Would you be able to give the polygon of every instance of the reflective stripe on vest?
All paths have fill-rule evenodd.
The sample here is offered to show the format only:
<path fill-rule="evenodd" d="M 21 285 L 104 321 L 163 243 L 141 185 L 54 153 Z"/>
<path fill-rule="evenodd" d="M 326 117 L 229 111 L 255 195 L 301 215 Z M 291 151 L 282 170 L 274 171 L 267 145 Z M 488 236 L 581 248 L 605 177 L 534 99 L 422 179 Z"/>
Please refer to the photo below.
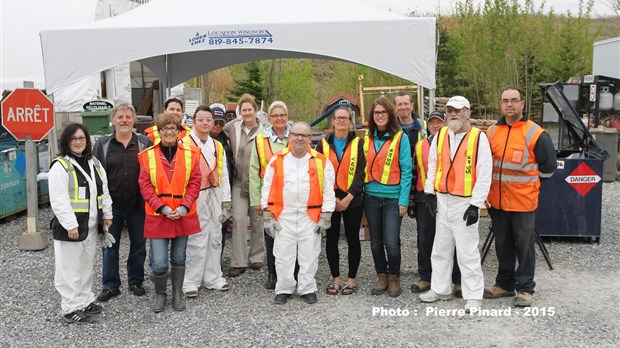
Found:
<path fill-rule="evenodd" d="M 374 144 L 374 138 L 367 133 L 364 137 L 364 143 L 363 147 L 366 158 L 365 183 L 367 183 L 374 180 L 384 185 L 398 185 L 400 182 L 400 173 L 401 175 L 399 160 L 400 145 L 403 131 L 399 131 L 391 139 L 387 139 L 377 153 Z"/>
<path fill-rule="evenodd" d="M 416 186 L 416 190 L 423 193 L 426 182 L 428 167 L 428 159 L 430 147 L 430 141 L 418 141 L 415 152 L 418 177 Z"/>
<path fill-rule="evenodd" d="M 206 159 L 203 154 L 201 149 L 200 161 L 199 163 L 201 171 L 201 184 L 200 189 L 202 190 L 207 189 L 213 187 L 220 187 L 221 183 L 221 179 L 223 171 L 223 162 L 225 150 L 222 144 L 214 139 L 210 138 L 213 142 L 215 147 L 215 155 L 216 159 L 214 168 L 210 168 Z M 190 137 L 192 141 L 192 144 L 196 144 L 196 146 L 200 149 L 195 142 L 193 138 Z"/>
<path fill-rule="evenodd" d="M 324 170 L 327 158 L 318 152 L 312 149 L 307 149 L 311 157 L 308 164 L 309 186 L 309 195 L 307 205 L 307 213 L 311 220 L 318 223 L 323 203 Z M 271 164 L 274 170 L 274 172 L 268 199 L 267 207 L 272 213 L 275 220 L 277 221 L 283 209 L 284 164 L 284 157 L 290 150 L 286 148 L 275 154 L 276 158 Z"/>
<path fill-rule="evenodd" d="M 61 157 L 57 157 L 56 159 L 63 167 L 69 176 L 68 187 L 68 191 L 73 212 L 78 213 L 88 213 L 90 207 L 88 198 L 86 197 L 82 199 L 79 198 L 79 188 L 77 172 L 73 164 Z M 98 176 L 101 178 L 100 163 L 93 157 L 94 168 Z M 97 195 L 97 208 L 102 210 L 102 195 Z"/>
<path fill-rule="evenodd" d="M 448 193 L 457 196 L 470 197 L 475 183 L 477 155 L 479 135 L 481 132 L 477 127 L 471 127 L 458 146 L 454 158 L 451 160 L 451 154 L 450 143 L 448 133 L 448 127 L 443 127 L 438 134 L 437 149 L 437 161 L 435 183 L 435 191 L 443 193 Z"/>
<path fill-rule="evenodd" d="M 264 177 L 268 164 L 274 154 L 273 153 L 269 139 L 269 137 L 265 137 L 264 135 L 260 134 L 256 136 L 255 143 L 257 149 L 257 153 L 259 161 L 259 175 L 262 179 Z"/>
<path fill-rule="evenodd" d="M 540 184 L 538 166 L 534 153 L 534 148 L 540 136 L 545 131 L 540 126 L 530 120 L 523 122 L 516 122 L 512 127 L 492 125 L 487 131 L 493 156 L 493 167 L 491 188 L 487 199 L 494 208 L 509 211 L 527 212 L 535 210 L 538 206 L 538 200 Z"/>
<path fill-rule="evenodd" d="M 159 146 L 153 146 L 139 153 L 139 159 L 143 167 L 148 168 L 152 184 L 158 197 L 170 208 L 175 209 L 180 206 L 182 200 L 185 196 L 192 168 L 195 161 L 199 161 L 197 150 L 194 156 L 190 145 L 179 143 L 172 176 L 172 182 L 169 181 L 161 161 L 162 154 Z M 155 216 L 160 215 L 145 200 L 145 212 L 149 215 Z M 196 204 L 193 204 L 188 213 L 188 215 L 195 213 Z"/>
<path fill-rule="evenodd" d="M 323 155 L 330 160 L 334 168 L 335 168 L 336 176 L 334 187 L 346 192 L 347 192 L 354 180 L 357 168 L 359 145 L 359 137 L 355 137 L 352 141 L 347 144 L 344 153 L 339 161 L 335 149 L 331 149 L 328 143 L 325 139 L 322 139 L 322 147 Z"/>

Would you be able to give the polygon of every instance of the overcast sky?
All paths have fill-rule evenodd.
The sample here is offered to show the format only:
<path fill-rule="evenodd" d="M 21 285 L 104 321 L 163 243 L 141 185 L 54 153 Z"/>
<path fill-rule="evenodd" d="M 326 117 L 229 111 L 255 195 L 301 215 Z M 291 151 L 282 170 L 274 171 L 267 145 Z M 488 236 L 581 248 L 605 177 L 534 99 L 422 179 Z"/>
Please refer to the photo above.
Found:
<path fill-rule="evenodd" d="M 439 12 L 445 15 L 449 15 L 452 11 L 457 0 L 362 0 L 376 5 L 380 7 L 390 8 L 392 12 L 400 14 L 408 14 L 412 12 L 431 15 Z M 552 6 L 556 14 L 564 14 L 568 11 L 576 15 L 579 2 L 579 0 L 546 0 L 545 9 L 549 10 Z M 606 4 L 616 0 L 595 0 L 592 12 L 593 16 L 612 16 L 616 15 L 612 8 Z M 534 0 L 537 9 L 543 1 L 541 0 Z M 485 1 L 479 0 L 474 0 L 475 3 L 482 3 Z"/>

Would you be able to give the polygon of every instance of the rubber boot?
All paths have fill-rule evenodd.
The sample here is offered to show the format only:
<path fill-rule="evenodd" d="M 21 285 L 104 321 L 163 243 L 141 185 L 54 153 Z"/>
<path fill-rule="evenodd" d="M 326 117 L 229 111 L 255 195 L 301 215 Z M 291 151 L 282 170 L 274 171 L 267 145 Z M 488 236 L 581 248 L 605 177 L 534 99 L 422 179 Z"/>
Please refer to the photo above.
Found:
<path fill-rule="evenodd" d="M 276 271 L 275 264 L 275 258 L 273 252 L 274 238 L 265 233 L 264 238 L 265 244 L 268 274 L 267 279 L 265 283 L 265 289 L 275 289 L 275 285 L 277 281 Z"/>
<path fill-rule="evenodd" d="M 381 273 L 377 274 L 378 277 L 377 282 L 373 288 L 371 290 L 371 294 L 374 295 L 379 295 L 384 294 L 388 286 L 387 274 L 385 273 Z"/>
<path fill-rule="evenodd" d="M 184 282 L 185 267 L 172 267 L 172 273 L 171 271 L 172 281 L 172 306 L 175 311 L 182 311 L 186 308 L 184 297 L 182 292 L 183 280 Z"/>
<path fill-rule="evenodd" d="M 165 307 L 166 303 L 167 294 L 166 293 L 166 288 L 168 276 L 166 275 L 161 276 L 157 276 L 151 275 L 151 279 L 154 285 L 156 295 L 156 299 L 152 309 L 155 313 L 159 313 L 163 311 Z"/>
<path fill-rule="evenodd" d="M 388 296 L 393 297 L 397 297 L 401 295 L 402 291 L 400 284 L 400 275 L 390 274 L 388 276 L 388 285 L 387 290 Z"/>

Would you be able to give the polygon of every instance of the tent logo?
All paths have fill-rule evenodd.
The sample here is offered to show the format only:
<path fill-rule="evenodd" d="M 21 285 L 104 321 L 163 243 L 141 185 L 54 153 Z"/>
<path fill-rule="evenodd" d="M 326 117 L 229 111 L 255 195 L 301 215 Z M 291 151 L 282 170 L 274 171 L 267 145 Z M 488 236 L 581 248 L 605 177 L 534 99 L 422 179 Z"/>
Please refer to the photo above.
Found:
<path fill-rule="evenodd" d="M 579 193 L 580 195 L 584 196 L 601 181 L 601 177 L 596 174 L 585 162 L 582 162 L 573 172 L 566 177 L 565 181 Z"/>
<path fill-rule="evenodd" d="M 198 44 L 203 43 L 204 43 L 205 40 L 207 36 L 207 34 L 201 34 L 197 32 L 195 36 L 192 37 L 188 40 L 191 46 Z"/>

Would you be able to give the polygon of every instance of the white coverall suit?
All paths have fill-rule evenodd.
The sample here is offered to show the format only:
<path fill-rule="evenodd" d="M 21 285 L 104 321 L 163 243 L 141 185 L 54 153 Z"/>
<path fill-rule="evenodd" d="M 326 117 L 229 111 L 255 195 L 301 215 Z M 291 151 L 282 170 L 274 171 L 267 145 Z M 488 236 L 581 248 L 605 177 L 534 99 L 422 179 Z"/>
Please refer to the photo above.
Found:
<path fill-rule="evenodd" d="M 452 295 L 452 284 L 451 277 L 453 265 L 453 252 L 456 244 L 457 261 L 462 275 L 461 280 L 463 299 L 468 300 L 483 300 L 484 280 L 480 261 L 478 221 L 468 227 L 463 217 L 470 204 L 479 208 L 483 207 L 490 188 L 492 173 L 492 157 L 489 143 L 485 133 L 481 132 L 478 145 L 475 183 L 471 197 L 462 197 L 444 193 L 436 193 L 437 199 L 436 233 L 431 256 L 432 271 L 431 278 L 431 290 L 440 295 Z M 428 172 L 425 188 L 426 193 L 435 193 L 434 185 L 436 176 L 437 144 L 438 135 L 433 140 L 429 153 Z M 457 149 L 467 132 L 455 134 L 452 130 L 448 130 L 451 160 L 454 158 Z M 461 144 L 460 151 L 466 151 L 466 144 Z"/>
<path fill-rule="evenodd" d="M 275 294 L 292 294 L 296 288 L 299 295 L 303 295 L 317 291 L 315 276 L 318 266 L 318 260 L 321 249 L 321 234 L 314 231 L 317 224 L 308 216 L 307 207 L 310 189 L 317 190 L 317 186 L 311 188 L 308 172 L 310 155 L 308 154 L 301 158 L 295 158 L 291 153 L 287 153 L 283 160 L 284 181 L 283 186 L 283 209 L 277 221 L 283 229 L 275 232 L 274 249 L 276 272 L 278 276 L 275 290 Z M 328 159 L 324 169 L 322 212 L 332 212 L 335 208 L 335 194 L 333 189 L 335 178 L 335 173 L 332 165 Z M 266 208 L 275 169 L 270 165 L 278 157 L 274 156 L 267 168 L 261 193 L 261 208 Z M 294 278 L 295 260 L 300 264 L 297 284 Z"/>
<path fill-rule="evenodd" d="M 226 282 L 222 274 L 220 260 L 221 260 L 222 236 L 220 218 L 222 214 L 222 202 L 231 202 L 231 192 L 228 176 L 227 161 L 224 153 L 222 172 L 220 179 L 220 187 L 212 187 L 200 191 L 197 201 L 197 212 L 202 232 L 188 236 L 186 252 L 186 268 L 182 292 L 197 291 L 201 284 L 208 289 L 221 289 Z M 216 161 L 215 152 L 215 140 L 209 136 L 204 144 L 192 131 L 191 136 L 201 150 L 202 155 L 206 160 L 209 168 L 215 168 Z"/>
<path fill-rule="evenodd" d="M 71 159 L 74 168 L 82 173 L 86 178 L 90 192 L 89 206 L 88 237 L 82 241 L 64 241 L 54 240 L 55 268 L 54 284 L 61 297 L 61 313 L 65 315 L 86 307 L 96 299 L 92 289 L 93 270 L 97 248 L 98 233 L 97 220 L 97 191 L 95 179 L 95 170 L 91 159 L 89 163 L 91 176 L 87 175 L 76 161 Z M 61 163 L 57 162 L 52 165 L 48 174 L 50 205 L 59 222 L 67 231 L 78 227 L 78 222 L 71 206 L 68 189 L 69 176 Z M 107 180 L 104 169 L 100 168 L 101 179 L 103 184 L 102 205 L 104 219 L 112 219 L 112 202 L 108 190 Z M 69 156 L 64 158 L 69 161 Z"/>

